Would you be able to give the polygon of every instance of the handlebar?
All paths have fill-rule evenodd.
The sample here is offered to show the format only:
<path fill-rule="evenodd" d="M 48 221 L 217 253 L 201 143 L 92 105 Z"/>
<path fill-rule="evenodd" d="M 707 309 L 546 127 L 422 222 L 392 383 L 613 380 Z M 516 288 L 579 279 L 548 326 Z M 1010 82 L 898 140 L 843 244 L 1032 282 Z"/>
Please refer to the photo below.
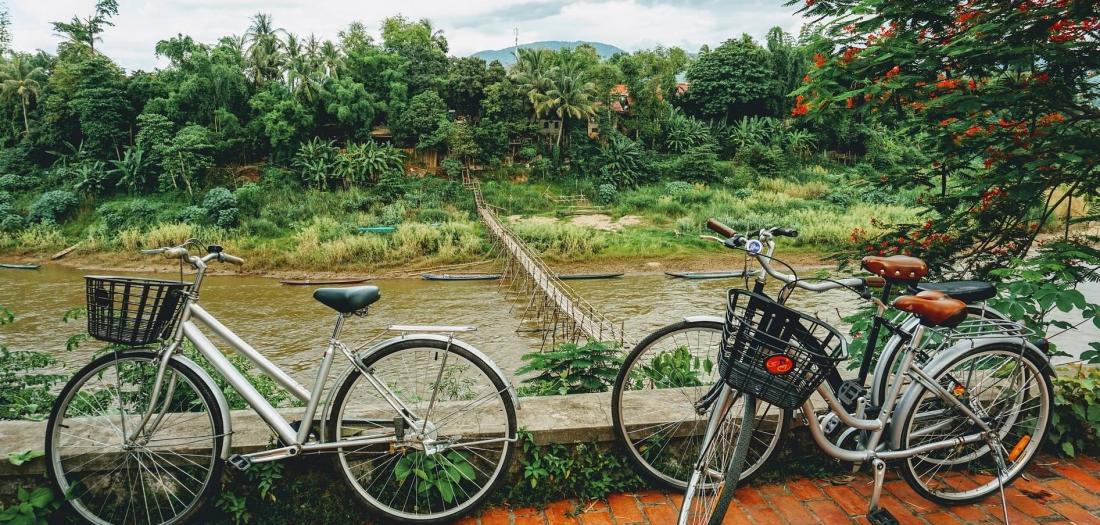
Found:
<path fill-rule="evenodd" d="M 140 250 L 141 254 L 152 255 L 163 255 L 167 258 L 171 259 L 180 258 L 197 267 L 201 265 L 205 266 L 206 262 L 213 260 L 224 262 L 236 265 L 243 265 L 245 261 L 241 258 L 222 252 L 220 246 L 212 246 L 209 253 L 202 257 L 190 256 L 186 246 L 190 241 L 184 245 L 173 247 L 166 247 Z"/>
<path fill-rule="evenodd" d="M 706 222 L 706 227 L 712 231 L 726 238 L 734 237 L 736 233 L 733 229 L 725 225 L 713 218 L 709 218 Z"/>
<path fill-rule="evenodd" d="M 789 237 L 793 238 L 798 237 L 799 232 L 797 230 L 789 228 L 784 228 L 776 227 L 778 228 L 773 228 L 769 231 L 772 235 Z"/>

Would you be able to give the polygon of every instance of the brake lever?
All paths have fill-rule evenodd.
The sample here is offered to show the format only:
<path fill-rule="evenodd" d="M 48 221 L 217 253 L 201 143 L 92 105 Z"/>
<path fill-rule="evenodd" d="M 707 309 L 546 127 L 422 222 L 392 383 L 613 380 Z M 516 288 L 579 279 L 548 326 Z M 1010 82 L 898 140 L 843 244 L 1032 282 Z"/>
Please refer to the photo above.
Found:
<path fill-rule="evenodd" d="M 712 241 L 719 243 L 724 243 L 724 239 L 722 239 L 718 237 L 710 235 L 700 235 L 699 238 L 703 240 L 707 240 Z"/>

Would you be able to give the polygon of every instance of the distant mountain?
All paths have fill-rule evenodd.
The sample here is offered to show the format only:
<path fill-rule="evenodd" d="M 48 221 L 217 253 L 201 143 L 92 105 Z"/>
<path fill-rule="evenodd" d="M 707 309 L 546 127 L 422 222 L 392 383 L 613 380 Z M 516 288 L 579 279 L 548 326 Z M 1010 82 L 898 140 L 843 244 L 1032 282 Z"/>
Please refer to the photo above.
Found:
<path fill-rule="evenodd" d="M 528 43 L 520 44 L 519 48 L 547 49 L 556 50 L 564 48 L 573 48 L 583 44 L 588 44 L 595 48 L 601 58 L 607 58 L 617 53 L 626 52 L 615 46 L 606 43 L 585 41 L 539 41 Z M 470 56 L 481 58 L 487 62 L 498 60 L 505 65 L 511 65 L 515 60 L 515 45 L 504 49 L 479 51 Z"/>

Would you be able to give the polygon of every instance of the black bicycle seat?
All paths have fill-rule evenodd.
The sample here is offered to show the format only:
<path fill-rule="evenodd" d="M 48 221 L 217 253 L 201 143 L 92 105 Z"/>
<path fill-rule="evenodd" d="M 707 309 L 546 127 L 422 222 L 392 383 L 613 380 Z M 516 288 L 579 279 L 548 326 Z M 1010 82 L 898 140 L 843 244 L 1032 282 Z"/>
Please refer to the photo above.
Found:
<path fill-rule="evenodd" d="M 949 282 L 924 283 L 920 283 L 915 286 L 918 291 L 937 291 L 968 304 L 987 300 L 996 296 L 996 289 L 992 283 L 981 281 L 947 281 Z"/>
<path fill-rule="evenodd" d="M 314 299 L 335 310 L 342 313 L 351 313 L 366 307 L 375 302 L 380 298 L 379 288 L 375 286 L 361 286 L 357 287 L 335 288 L 317 288 L 313 295 Z"/>

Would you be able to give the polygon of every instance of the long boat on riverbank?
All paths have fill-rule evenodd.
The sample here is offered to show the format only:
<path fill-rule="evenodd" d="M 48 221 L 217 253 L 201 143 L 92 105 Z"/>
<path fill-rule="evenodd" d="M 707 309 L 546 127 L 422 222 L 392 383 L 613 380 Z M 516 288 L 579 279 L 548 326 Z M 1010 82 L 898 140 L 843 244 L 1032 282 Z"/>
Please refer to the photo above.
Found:
<path fill-rule="evenodd" d="M 32 270 L 37 269 L 41 266 L 38 264 L 28 264 L 6 263 L 0 263 L 0 268 L 13 269 L 19 269 Z"/>
<path fill-rule="evenodd" d="M 439 281 L 480 281 L 497 280 L 501 278 L 502 274 L 435 274 L 425 273 L 420 275 L 424 280 Z"/>
<path fill-rule="evenodd" d="M 723 279 L 745 277 L 745 271 L 728 271 L 726 272 L 665 272 L 669 277 L 700 280 L 701 279 Z M 750 276 L 756 275 L 759 271 L 748 272 Z"/>
<path fill-rule="evenodd" d="M 366 282 L 370 280 L 370 278 L 338 278 L 334 279 L 310 279 L 298 280 L 288 279 L 280 280 L 280 283 L 286 285 L 296 285 L 300 286 L 311 285 L 329 285 L 352 284 L 356 284 Z"/>
<path fill-rule="evenodd" d="M 580 273 L 578 274 L 559 274 L 557 277 L 562 280 L 581 280 L 604 279 L 609 279 L 622 277 L 625 273 Z"/>

